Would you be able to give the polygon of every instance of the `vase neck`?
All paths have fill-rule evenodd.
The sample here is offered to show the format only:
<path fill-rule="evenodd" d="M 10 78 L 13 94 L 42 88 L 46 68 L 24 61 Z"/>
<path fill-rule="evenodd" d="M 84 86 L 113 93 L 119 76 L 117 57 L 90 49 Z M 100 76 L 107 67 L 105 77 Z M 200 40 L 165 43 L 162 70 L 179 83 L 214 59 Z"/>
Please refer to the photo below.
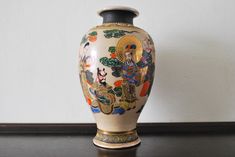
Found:
<path fill-rule="evenodd" d="M 128 11 L 118 10 L 112 10 L 108 11 L 105 11 L 100 14 L 103 18 L 103 23 L 122 23 L 133 24 L 133 19 L 136 15 L 133 13 Z"/>
<path fill-rule="evenodd" d="M 126 7 L 110 7 L 108 8 L 103 9 L 97 13 L 102 17 L 103 17 L 103 24 L 106 23 L 120 23 L 133 24 L 133 18 L 139 15 L 138 11 L 132 8 Z"/>

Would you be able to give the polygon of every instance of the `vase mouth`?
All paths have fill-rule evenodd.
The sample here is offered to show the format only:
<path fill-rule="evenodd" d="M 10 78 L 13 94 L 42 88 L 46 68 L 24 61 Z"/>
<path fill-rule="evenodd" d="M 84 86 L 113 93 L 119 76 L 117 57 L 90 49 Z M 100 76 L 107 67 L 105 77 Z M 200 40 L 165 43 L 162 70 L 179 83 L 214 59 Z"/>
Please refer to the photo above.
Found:
<path fill-rule="evenodd" d="M 139 13 L 136 9 L 128 7 L 122 6 L 111 6 L 100 10 L 99 12 L 98 10 L 98 16 L 99 14 L 102 18 L 103 16 L 103 23 L 124 23 L 133 24 L 133 18 L 137 17 L 139 14 Z"/>
<path fill-rule="evenodd" d="M 124 11 L 129 12 L 134 14 L 136 18 L 139 14 L 139 11 L 133 8 L 125 6 L 108 6 L 104 8 L 97 11 L 97 13 L 99 16 L 103 16 L 101 15 L 103 12 L 110 11 Z"/>

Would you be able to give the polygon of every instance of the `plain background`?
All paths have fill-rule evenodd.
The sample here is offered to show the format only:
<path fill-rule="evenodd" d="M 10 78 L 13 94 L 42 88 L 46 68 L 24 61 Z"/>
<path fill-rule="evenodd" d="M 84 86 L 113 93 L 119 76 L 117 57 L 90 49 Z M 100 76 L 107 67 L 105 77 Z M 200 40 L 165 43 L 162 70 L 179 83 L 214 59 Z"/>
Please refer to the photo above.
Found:
<path fill-rule="evenodd" d="M 102 22 L 101 18 L 97 16 L 96 11 L 106 6 L 113 5 L 124 5 L 136 8 L 140 11 L 140 16 L 134 20 L 135 25 L 149 32 L 154 40 L 157 48 L 157 66 L 154 85 L 151 95 L 140 117 L 139 122 L 168 122 L 235 121 L 235 115 L 235 17 L 235 1 L 231 0 L 117 0 L 10 0 L 0 0 L 0 122 L 45 123 L 79 123 L 94 122 L 91 112 L 83 96 L 78 75 L 78 66 L 77 55 L 81 38 L 88 29 Z"/>

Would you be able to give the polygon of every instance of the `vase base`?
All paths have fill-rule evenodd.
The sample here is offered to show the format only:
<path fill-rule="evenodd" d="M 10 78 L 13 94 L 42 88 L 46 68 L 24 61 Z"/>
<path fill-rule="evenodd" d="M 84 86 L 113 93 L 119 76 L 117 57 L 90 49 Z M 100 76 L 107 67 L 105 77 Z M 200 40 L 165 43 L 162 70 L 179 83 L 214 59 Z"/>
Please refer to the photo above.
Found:
<path fill-rule="evenodd" d="M 94 138 L 93 141 L 94 145 L 98 146 L 99 147 L 110 149 L 120 149 L 132 147 L 139 145 L 141 142 L 140 138 L 139 138 L 134 141 L 126 143 L 108 143 L 97 140 Z"/>
<path fill-rule="evenodd" d="M 138 145 L 141 141 L 137 134 L 136 129 L 130 131 L 122 132 L 111 132 L 103 131 L 98 129 L 95 138 L 93 139 L 93 143 L 97 146 L 104 148 L 113 149 L 119 149 L 131 147 Z"/>

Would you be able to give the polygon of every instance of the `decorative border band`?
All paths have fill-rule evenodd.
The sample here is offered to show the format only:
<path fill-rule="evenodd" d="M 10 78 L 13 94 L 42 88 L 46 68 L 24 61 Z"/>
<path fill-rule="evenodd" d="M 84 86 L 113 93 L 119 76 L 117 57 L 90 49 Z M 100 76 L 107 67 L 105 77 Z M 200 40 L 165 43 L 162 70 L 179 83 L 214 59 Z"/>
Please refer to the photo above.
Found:
<path fill-rule="evenodd" d="M 126 143 L 134 141 L 138 139 L 138 135 L 136 129 L 130 131 L 122 132 L 111 132 L 105 131 L 98 129 L 97 128 L 97 132 L 95 138 L 95 139 L 106 143 Z"/>

